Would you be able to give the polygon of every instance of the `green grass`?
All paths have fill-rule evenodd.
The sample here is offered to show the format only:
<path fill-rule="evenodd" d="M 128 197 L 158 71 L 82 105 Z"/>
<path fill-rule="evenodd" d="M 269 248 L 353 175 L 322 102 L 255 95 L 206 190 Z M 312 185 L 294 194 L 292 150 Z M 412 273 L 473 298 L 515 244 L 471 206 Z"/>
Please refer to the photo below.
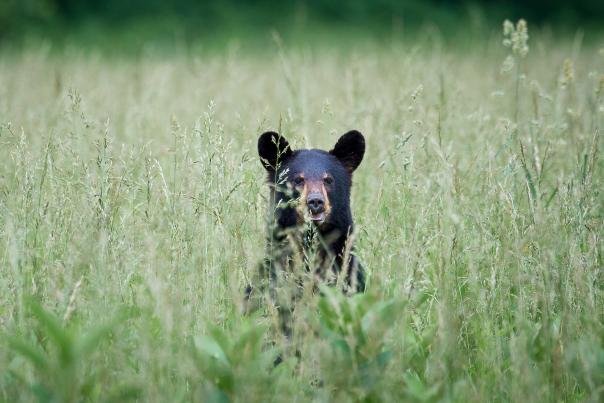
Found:
<path fill-rule="evenodd" d="M 360 46 L 355 49 L 270 46 L 262 53 L 246 53 L 233 47 L 223 53 L 155 55 L 111 59 L 67 48 L 61 56 L 39 47 L 3 55 L 0 67 L 0 401 L 280 401 L 601 401 L 604 397 L 604 194 L 603 126 L 604 120 L 604 54 L 601 45 L 531 39 L 529 54 L 507 73 L 500 72 L 507 50 L 499 38 L 479 41 L 469 49 L 444 48 L 428 36 L 417 45 Z M 358 229 L 357 251 L 369 273 L 367 294 L 348 298 L 326 288 L 323 296 L 305 294 L 296 310 L 293 339 L 288 343 L 277 330 L 273 306 L 246 318 L 242 313 L 242 292 L 263 256 L 268 189 L 255 147 L 259 133 L 278 128 L 297 147 L 330 148 L 347 129 L 359 129 L 367 139 L 367 156 L 354 176 L 353 209 Z M 274 369 L 272 362 L 279 353 L 285 361 Z"/>

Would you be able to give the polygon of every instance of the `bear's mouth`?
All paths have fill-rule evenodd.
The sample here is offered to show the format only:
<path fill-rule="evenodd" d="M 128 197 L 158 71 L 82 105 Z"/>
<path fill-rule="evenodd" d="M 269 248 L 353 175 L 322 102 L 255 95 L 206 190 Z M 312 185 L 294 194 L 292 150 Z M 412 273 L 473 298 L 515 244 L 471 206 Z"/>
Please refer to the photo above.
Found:
<path fill-rule="evenodd" d="M 297 223 L 300 224 L 307 223 L 311 223 L 317 226 L 323 225 L 327 220 L 329 215 L 327 211 L 323 211 L 313 212 L 307 208 L 301 209 L 303 208 L 297 208 Z"/>
<path fill-rule="evenodd" d="M 325 218 L 325 212 L 321 212 L 315 213 L 309 211 L 309 217 L 311 221 L 321 223 Z"/>

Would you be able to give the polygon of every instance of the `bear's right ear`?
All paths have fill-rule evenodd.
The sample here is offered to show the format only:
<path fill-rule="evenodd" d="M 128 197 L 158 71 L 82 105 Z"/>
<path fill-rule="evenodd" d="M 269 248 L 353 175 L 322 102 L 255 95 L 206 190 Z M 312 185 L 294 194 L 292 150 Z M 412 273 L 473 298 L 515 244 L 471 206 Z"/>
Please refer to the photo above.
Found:
<path fill-rule="evenodd" d="M 352 130 L 341 136 L 334 147 L 329 153 L 338 158 L 350 174 L 359 166 L 363 158 L 365 151 L 365 141 L 363 135 L 359 132 L 355 130 Z"/>
<path fill-rule="evenodd" d="M 278 165 L 291 156 L 292 152 L 291 148 L 286 139 L 276 132 L 269 131 L 262 134 L 258 140 L 258 152 L 262 163 L 265 168 L 270 171 L 275 171 Z"/>

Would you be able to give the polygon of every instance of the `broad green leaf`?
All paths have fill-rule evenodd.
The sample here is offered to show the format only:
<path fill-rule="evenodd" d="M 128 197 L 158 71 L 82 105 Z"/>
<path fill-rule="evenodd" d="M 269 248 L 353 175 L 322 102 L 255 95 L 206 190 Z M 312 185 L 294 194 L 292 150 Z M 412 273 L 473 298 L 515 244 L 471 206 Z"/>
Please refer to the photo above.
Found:
<path fill-rule="evenodd" d="M 8 340 L 9 345 L 14 351 L 22 356 L 28 360 L 37 368 L 41 370 L 45 370 L 49 368 L 49 364 L 45 353 L 36 347 L 22 340 L 15 337 L 9 337 Z"/>
<path fill-rule="evenodd" d="M 392 327 L 402 312 L 405 303 L 401 301 L 389 300 L 387 301 L 380 302 L 371 307 L 362 319 L 362 331 L 366 334 L 372 329 L 376 327 L 382 328 L 385 327 L 387 328 Z"/>
<path fill-rule="evenodd" d="M 127 316 L 125 312 L 120 312 L 115 318 L 106 323 L 100 325 L 86 332 L 86 334 L 80 337 L 76 342 L 75 351 L 77 355 L 86 355 L 91 353 L 103 339 L 107 338 L 111 333 L 122 321 L 126 320 Z"/>
<path fill-rule="evenodd" d="M 40 383 L 37 383 L 30 386 L 30 390 L 40 403 L 49 403 L 58 401 L 54 397 L 52 391 L 50 390 L 44 385 Z"/>
<path fill-rule="evenodd" d="M 416 400 L 424 402 L 433 400 L 437 395 L 439 390 L 439 386 L 435 385 L 428 387 L 421 381 L 418 375 L 414 372 L 408 371 L 403 376 L 405 383 L 405 390 L 406 394 Z"/>
<path fill-rule="evenodd" d="M 73 361 L 72 341 L 68 332 L 63 327 L 59 319 L 45 310 L 37 301 L 30 299 L 28 302 L 29 307 L 35 317 L 45 330 L 44 334 L 50 338 L 59 350 L 61 361 L 63 366 L 70 365 Z"/>
<path fill-rule="evenodd" d="M 225 353 L 217 342 L 210 336 L 197 336 L 194 340 L 196 363 L 206 379 L 221 389 L 226 392 L 232 392 L 234 385 L 234 375 L 229 361 Z"/>
<path fill-rule="evenodd" d="M 116 391 L 110 393 L 104 401 L 108 403 L 120 403 L 139 399 L 142 394 L 142 389 L 139 387 L 131 385 L 125 385 L 118 387 Z"/>
<path fill-rule="evenodd" d="M 195 337 L 194 342 L 197 351 L 203 354 L 213 358 L 221 362 L 224 366 L 229 367 L 230 363 L 225 353 L 222 349 L 218 342 L 212 337 L 207 335 L 203 335 L 201 336 Z"/>
<path fill-rule="evenodd" d="M 232 352 L 230 361 L 235 364 L 243 359 L 248 360 L 253 357 L 259 356 L 261 353 L 262 343 L 264 332 L 264 328 L 259 326 L 249 326 L 248 328 L 243 330 L 242 333 L 234 343 L 230 351 Z"/>

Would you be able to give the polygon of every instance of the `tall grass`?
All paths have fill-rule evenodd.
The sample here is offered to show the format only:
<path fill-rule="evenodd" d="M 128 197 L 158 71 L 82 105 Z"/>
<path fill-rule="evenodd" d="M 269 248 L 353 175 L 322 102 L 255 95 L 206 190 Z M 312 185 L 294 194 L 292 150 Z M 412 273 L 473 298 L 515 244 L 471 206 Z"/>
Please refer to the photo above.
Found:
<path fill-rule="evenodd" d="M 177 54 L 166 60 L 154 56 L 112 60 L 72 50 L 59 57 L 42 48 L 5 55 L 0 61 L 0 401 L 8 401 L 260 401 L 601 401 L 604 397 L 603 145 L 604 101 L 604 53 L 597 46 L 554 42 L 531 37 L 530 50 L 512 76 L 500 71 L 507 52 L 499 37 L 467 51 L 447 50 L 429 39 L 416 46 L 360 47 L 356 51 L 312 48 L 292 50 L 282 43 L 260 55 L 249 55 L 234 49 L 219 55 Z M 302 297 L 294 314 L 294 333 L 290 341 L 278 333 L 273 306 L 251 317 L 242 315 L 242 294 L 263 255 L 268 190 L 255 145 L 259 132 L 277 128 L 297 147 L 330 148 L 341 133 L 353 128 L 363 131 L 368 143 L 366 157 L 354 178 L 353 209 L 358 229 L 356 250 L 368 271 L 368 294 L 347 298 L 329 289 Z"/>

